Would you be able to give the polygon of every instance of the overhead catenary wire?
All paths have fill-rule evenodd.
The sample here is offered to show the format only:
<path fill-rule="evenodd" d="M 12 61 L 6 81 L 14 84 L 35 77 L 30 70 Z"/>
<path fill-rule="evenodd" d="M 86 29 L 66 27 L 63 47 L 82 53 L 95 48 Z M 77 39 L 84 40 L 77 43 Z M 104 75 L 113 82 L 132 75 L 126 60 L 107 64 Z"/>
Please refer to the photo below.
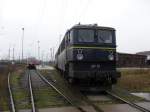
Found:
<path fill-rule="evenodd" d="M 35 37 L 38 38 L 39 33 L 38 33 L 40 29 L 39 28 L 41 27 L 39 27 L 42 23 L 43 25 L 44 17 L 46 14 L 47 4 L 47 0 L 39 0 L 40 4 L 39 10 L 38 13 L 39 16 L 35 25 L 35 26 L 37 30 L 35 34 L 34 32 Z M 38 39 L 37 42 L 37 52 L 35 56 L 35 58 L 36 56 L 39 61 L 41 58 L 41 51 L 40 53 L 41 49 L 40 44 L 40 39 Z"/>
<path fill-rule="evenodd" d="M 91 1 L 92 0 L 85 0 L 87 1 L 83 9 L 80 14 L 79 19 L 79 23 L 85 15 L 88 9 L 89 5 Z"/>
<path fill-rule="evenodd" d="M 60 17 L 59 25 L 59 29 L 58 33 L 59 31 L 58 44 L 59 42 L 58 46 L 61 42 L 63 34 L 62 36 L 61 33 L 61 28 L 66 24 L 68 23 L 65 23 L 65 18 L 69 17 L 68 16 L 67 13 L 68 9 L 69 11 L 71 10 L 69 9 L 68 8 L 69 4 L 68 0 L 62 0 L 62 6 L 60 12 L 61 16 Z M 81 19 L 87 11 L 88 8 L 91 1 L 92 0 L 87 0 L 87 2 L 86 2 L 84 7 L 78 15 L 79 15 L 79 19 L 77 16 L 75 16 L 72 18 L 75 22 L 76 21 L 80 22 L 81 20 Z M 81 4 L 81 1 L 84 1 L 82 0 L 80 0 L 80 3 L 78 4 Z M 76 13 L 73 14 L 76 15 Z M 79 8 L 78 6 L 77 8 Z"/>

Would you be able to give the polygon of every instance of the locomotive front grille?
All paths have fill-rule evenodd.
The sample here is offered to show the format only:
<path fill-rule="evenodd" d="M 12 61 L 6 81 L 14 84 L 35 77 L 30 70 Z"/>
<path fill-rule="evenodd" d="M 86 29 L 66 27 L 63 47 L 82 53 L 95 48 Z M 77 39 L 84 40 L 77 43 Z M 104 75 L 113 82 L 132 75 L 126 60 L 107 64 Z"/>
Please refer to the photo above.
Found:
<path fill-rule="evenodd" d="M 115 62 L 94 62 L 96 63 L 87 62 L 89 63 L 85 62 L 81 62 L 79 63 L 77 62 L 72 64 L 72 69 L 76 71 L 110 71 L 115 70 L 116 67 Z"/>

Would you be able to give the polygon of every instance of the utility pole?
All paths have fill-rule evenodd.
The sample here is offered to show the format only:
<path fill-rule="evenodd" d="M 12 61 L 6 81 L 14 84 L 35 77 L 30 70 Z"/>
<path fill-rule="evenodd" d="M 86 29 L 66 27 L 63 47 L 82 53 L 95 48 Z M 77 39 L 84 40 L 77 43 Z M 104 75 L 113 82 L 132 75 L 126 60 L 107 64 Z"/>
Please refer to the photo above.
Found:
<path fill-rule="evenodd" d="M 50 48 L 50 59 L 52 62 L 52 48 Z"/>
<path fill-rule="evenodd" d="M 13 62 L 15 59 L 14 52 L 15 48 L 13 46 Z"/>
<path fill-rule="evenodd" d="M 20 56 L 20 52 L 19 54 L 19 58 L 18 56 L 19 60 L 20 63 L 21 61 Z"/>
<path fill-rule="evenodd" d="M 46 63 L 48 60 L 48 52 L 46 55 Z"/>
<path fill-rule="evenodd" d="M 8 55 L 8 59 L 10 62 L 10 48 L 9 46 Z"/>
<path fill-rule="evenodd" d="M 23 50 L 24 44 L 24 28 L 22 28 L 22 60 L 23 62 L 24 54 L 23 56 L 23 52 L 24 48 Z"/>
<path fill-rule="evenodd" d="M 44 51 L 42 51 L 42 61 L 44 61 Z"/>
<path fill-rule="evenodd" d="M 44 66 L 44 51 L 42 51 L 42 55 L 41 58 L 42 62 L 42 66 Z"/>
<path fill-rule="evenodd" d="M 54 55 L 55 50 L 54 52 L 54 46 L 53 48 L 53 62 L 55 59 L 55 53 Z"/>
<path fill-rule="evenodd" d="M 37 41 L 38 47 L 38 60 L 40 60 L 40 44 L 39 46 L 40 42 L 41 41 Z"/>

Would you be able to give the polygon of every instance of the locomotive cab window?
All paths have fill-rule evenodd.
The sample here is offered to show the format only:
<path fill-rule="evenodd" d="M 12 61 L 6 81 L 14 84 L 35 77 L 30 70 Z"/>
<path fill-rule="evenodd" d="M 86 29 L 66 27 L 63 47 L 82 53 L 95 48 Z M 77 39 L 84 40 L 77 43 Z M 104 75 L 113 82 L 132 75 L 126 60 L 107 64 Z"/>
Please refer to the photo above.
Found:
<path fill-rule="evenodd" d="M 74 34 L 72 30 L 68 32 L 67 34 L 66 41 L 67 46 L 68 45 L 73 43 L 73 34 Z"/>
<path fill-rule="evenodd" d="M 74 33 L 72 29 L 69 34 L 70 34 L 69 37 L 69 42 L 72 43 L 73 43 L 73 35 Z"/>
<path fill-rule="evenodd" d="M 107 43 L 105 44 L 109 43 L 108 44 L 112 43 L 112 39 L 113 35 L 112 37 L 112 31 L 104 30 L 98 30 L 98 42 L 101 43 Z"/>
<path fill-rule="evenodd" d="M 65 43 L 66 41 L 65 45 L 68 45 L 70 42 L 70 33 L 69 31 L 65 37 Z"/>
<path fill-rule="evenodd" d="M 94 42 L 95 41 L 94 36 L 94 30 L 84 29 L 79 29 L 78 32 L 78 42 Z"/>

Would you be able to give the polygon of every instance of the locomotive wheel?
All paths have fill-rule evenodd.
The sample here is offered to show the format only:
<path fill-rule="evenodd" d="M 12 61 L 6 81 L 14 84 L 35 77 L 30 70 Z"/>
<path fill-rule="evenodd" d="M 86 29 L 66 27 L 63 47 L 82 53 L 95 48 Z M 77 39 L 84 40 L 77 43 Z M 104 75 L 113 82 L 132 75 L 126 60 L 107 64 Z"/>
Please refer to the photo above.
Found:
<path fill-rule="evenodd" d="M 115 78 L 111 78 L 112 84 L 116 84 L 117 83 L 117 79 Z"/>
<path fill-rule="evenodd" d="M 71 78 L 69 78 L 68 81 L 69 83 L 73 83 L 73 79 Z"/>
<path fill-rule="evenodd" d="M 65 77 L 65 71 L 62 71 L 62 75 L 64 79 Z"/>
<path fill-rule="evenodd" d="M 69 69 L 68 65 L 65 65 L 64 78 L 68 79 Z"/>
<path fill-rule="evenodd" d="M 75 84 L 76 83 L 75 79 L 71 78 L 68 78 L 68 82 L 71 84 Z"/>

